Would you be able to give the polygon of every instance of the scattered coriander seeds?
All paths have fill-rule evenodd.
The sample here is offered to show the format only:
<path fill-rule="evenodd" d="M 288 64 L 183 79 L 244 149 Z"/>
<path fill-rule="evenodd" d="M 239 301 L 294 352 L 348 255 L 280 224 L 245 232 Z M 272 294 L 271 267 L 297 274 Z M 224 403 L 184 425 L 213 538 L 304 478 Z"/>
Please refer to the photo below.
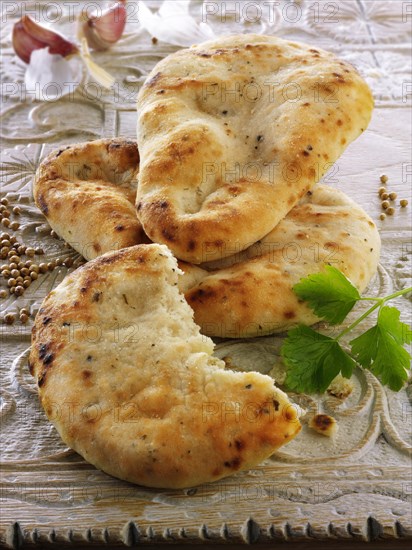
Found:
<path fill-rule="evenodd" d="M 19 317 L 21 323 L 23 324 L 27 323 L 29 318 L 27 314 L 23 313 L 21 313 Z"/>
<path fill-rule="evenodd" d="M 408 200 L 406 199 L 401 199 L 400 201 L 400 205 L 402 208 L 406 208 L 404 207 L 408 206 Z"/>
<path fill-rule="evenodd" d="M 8 199 L 6 198 L 2 198 L 4 199 L 1 199 L 0 203 L 3 205 L 7 206 L 9 203 Z"/>
<path fill-rule="evenodd" d="M 26 246 L 22 245 L 20 245 L 17 250 L 20 255 L 25 254 L 26 250 Z"/>
<path fill-rule="evenodd" d="M 16 286 L 15 288 L 15 286 L 11 286 L 9 290 L 10 294 L 14 294 Z"/>
<path fill-rule="evenodd" d="M 3 226 L 8 227 L 9 227 L 10 223 L 11 223 L 9 219 L 7 218 L 3 218 L 1 222 Z"/>
<path fill-rule="evenodd" d="M 24 314 L 29 315 L 30 313 L 28 309 L 26 308 L 21 308 L 20 310 L 20 314 Z"/>
<path fill-rule="evenodd" d="M 389 201 L 385 200 L 384 200 L 381 205 L 384 210 L 385 208 L 385 210 L 389 208 L 390 204 Z"/>
<path fill-rule="evenodd" d="M 9 278 L 7 283 L 10 288 L 16 286 L 16 280 L 13 278 Z"/>
<path fill-rule="evenodd" d="M 15 253 L 13 253 L 9 258 L 11 263 L 15 263 L 16 265 L 18 264 L 20 260 L 19 256 L 15 255 Z"/>
<path fill-rule="evenodd" d="M 14 244 L 18 243 L 17 242 L 17 241 L 16 237 L 12 236 L 9 237 L 11 243 Z"/>
<path fill-rule="evenodd" d="M 16 296 L 21 296 L 24 292 L 24 287 L 20 285 L 18 285 L 17 287 L 16 285 L 15 291 L 16 292 L 14 292 Z"/>
<path fill-rule="evenodd" d="M 0 206 L 0 213 L 2 213 L 5 209 L 6 211 L 6 206 L 2 204 Z"/>
<path fill-rule="evenodd" d="M 29 247 L 27 248 L 26 249 L 25 254 L 30 257 L 34 256 L 35 255 L 35 251 L 34 248 L 30 247 Z"/>
<path fill-rule="evenodd" d="M 23 277 L 27 276 L 28 274 L 29 276 L 30 270 L 28 268 L 24 267 L 22 268 L 20 268 L 20 272 Z"/>
<path fill-rule="evenodd" d="M 2 241 L 3 240 L 6 239 L 10 239 L 10 235 L 7 233 L 2 233 L 0 237 Z"/>
<path fill-rule="evenodd" d="M 36 271 L 31 271 L 33 272 L 30 272 L 30 277 L 33 281 L 34 280 L 38 279 L 38 273 L 34 272 Z"/>
<path fill-rule="evenodd" d="M 8 266 L 8 268 L 10 271 L 14 270 L 18 268 L 18 264 L 11 262 Z"/>
<path fill-rule="evenodd" d="M 387 215 L 393 215 L 395 213 L 395 209 L 392 207 L 388 207 L 386 211 Z"/>
<path fill-rule="evenodd" d="M 18 215 L 20 215 L 21 211 L 21 209 L 17 206 L 15 206 L 12 211 L 13 211 L 13 214 Z"/>
<path fill-rule="evenodd" d="M 6 290 L 2 289 L 1 291 L 0 289 L 0 297 L 1 299 L 5 299 L 7 296 L 8 295 Z"/>
<path fill-rule="evenodd" d="M 0 252 L 2 257 L 6 257 L 10 250 L 9 247 L 5 247 L 5 246 L 1 248 Z"/>
<path fill-rule="evenodd" d="M 387 183 L 388 179 L 389 179 L 387 175 L 386 174 L 382 174 L 380 177 L 380 181 L 384 184 Z"/>
<path fill-rule="evenodd" d="M 3 218 L 9 218 L 10 216 L 10 211 L 6 210 L 5 210 L 2 212 Z"/>
<path fill-rule="evenodd" d="M 16 269 L 12 269 L 11 272 L 11 276 L 14 278 L 18 277 L 20 275 L 20 271 Z"/>
<path fill-rule="evenodd" d="M 4 321 L 5 323 L 10 325 L 14 323 L 15 319 L 15 316 L 13 314 L 9 313 L 7 313 L 4 317 Z"/>
<path fill-rule="evenodd" d="M 61 266 L 63 263 L 63 259 L 59 257 L 59 259 L 58 257 L 55 261 L 55 265 L 57 266 Z"/>
<path fill-rule="evenodd" d="M 44 251 L 41 247 L 37 247 L 35 250 L 35 254 L 38 255 L 44 255 Z"/>
<path fill-rule="evenodd" d="M 397 198 L 397 194 L 396 192 L 393 192 L 389 193 L 389 197 L 391 201 L 392 199 L 392 201 L 396 199 Z"/>
<path fill-rule="evenodd" d="M 39 271 L 39 266 L 36 264 L 31 264 L 33 265 L 29 266 L 30 267 L 30 271 L 32 271 L 38 273 Z"/>
<path fill-rule="evenodd" d="M 17 285 L 21 285 L 22 284 L 24 280 L 23 277 L 19 276 L 20 277 L 16 277 L 16 281 Z"/>
<path fill-rule="evenodd" d="M 11 244 L 10 240 L 6 239 L 3 239 L 1 242 L 1 246 L 4 247 L 10 247 L 11 245 Z"/>
<path fill-rule="evenodd" d="M 28 288 L 31 284 L 31 279 L 29 278 L 25 278 L 23 282 L 23 286 L 24 288 Z"/>
<path fill-rule="evenodd" d="M 23 262 L 19 262 L 17 265 L 17 268 L 21 270 L 22 269 L 25 267 Z"/>
<path fill-rule="evenodd" d="M 27 260 L 24 264 L 24 267 L 28 267 L 32 266 L 33 262 L 31 260 Z"/>
<path fill-rule="evenodd" d="M 8 269 L 2 270 L 1 275 L 2 273 L 2 275 L 5 279 L 9 279 L 11 276 L 11 272 Z"/>
<path fill-rule="evenodd" d="M 70 268 L 73 264 L 73 259 L 69 257 L 67 258 L 65 258 L 64 263 L 65 267 Z"/>
<path fill-rule="evenodd" d="M 385 220 L 386 216 L 386 215 L 385 213 L 381 213 L 379 217 L 381 221 Z"/>
<path fill-rule="evenodd" d="M 380 195 L 380 196 L 382 200 L 388 200 L 389 198 L 389 194 L 386 192 L 385 192 Z"/>
<path fill-rule="evenodd" d="M 19 229 L 20 228 L 20 224 L 17 222 L 15 221 L 10 224 L 10 228 L 15 231 Z"/>
<path fill-rule="evenodd" d="M 48 267 L 46 263 L 43 263 L 39 264 L 39 269 L 40 273 L 46 273 L 48 271 Z"/>

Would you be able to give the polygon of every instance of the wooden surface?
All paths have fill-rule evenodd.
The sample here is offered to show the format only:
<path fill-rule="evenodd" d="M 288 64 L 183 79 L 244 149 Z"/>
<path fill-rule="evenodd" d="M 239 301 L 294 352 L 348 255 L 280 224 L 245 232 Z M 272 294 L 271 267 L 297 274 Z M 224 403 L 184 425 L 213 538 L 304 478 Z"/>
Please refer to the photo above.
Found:
<path fill-rule="evenodd" d="M 334 441 L 310 432 L 305 423 L 302 434 L 258 468 L 206 486 L 180 491 L 160 491 L 134 486 L 110 477 L 94 469 L 63 444 L 38 405 L 36 390 L 27 368 L 27 350 L 30 344 L 30 324 L 1 325 L 1 450 L 0 541 L 1 547 L 114 547 L 200 544 L 208 549 L 223 544 L 236 548 L 251 542 L 258 548 L 282 546 L 285 541 L 297 548 L 364 548 L 364 541 L 374 541 L 370 548 L 403 548 L 412 538 L 411 507 L 411 386 L 396 394 L 382 387 L 374 377 L 359 370 L 353 375 L 354 391 L 343 405 L 329 396 L 293 396 L 307 411 L 326 411 L 337 419 L 340 429 Z M 360 69 L 374 91 L 376 106 L 370 127 L 344 154 L 323 180 L 356 198 L 378 224 L 382 239 L 381 266 L 368 291 L 374 295 L 411 286 L 412 251 L 410 206 L 380 222 L 380 202 L 377 195 L 380 173 L 389 175 L 388 188 L 411 201 L 411 100 L 412 96 L 410 44 L 411 2 L 353 1 L 320 2 L 304 1 L 294 3 L 279 1 L 271 21 L 261 2 L 262 17 L 254 23 L 234 16 L 223 19 L 221 12 L 207 20 L 215 32 L 263 32 L 299 40 L 335 51 Z M 16 59 L 10 46 L 10 30 L 19 10 L 3 18 L 1 75 L 3 83 L 1 192 L 11 203 L 22 206 L 21 227 L 14 235 L 26 244 L 44 247 L 46 260 L 75 254 L 49 235 L 50 229 L 32 201 L 31 184 L 35 168 L 47 152 L 63 144 L 116 135 L 134 137 L 136 116 L 133 102 L 139 87 L 157 60 L 178 48 L 160 42 L 154 45 L 135 19 L 128 22 L 125 37 L 108 53 L 96 54 L 97 61 L 115 76 L 118 88 L 95 97 L 86 77 L 73 94 L 51 102 L 33 101 L 23 93 L 24 64 Z M 216 355 L 230 357 L 238 366 L 268 372 L 277 365 L 281 338 L 270 337 L 252 341 L 218 343 Z M 0 300 L 0 316 L 27 306 L 34 315 L 46 293 L 66 276 L 68 269 L 61 267 L 39 278 L 20 298 Z M 74 33 L 68 1 L 63 3 L 63 15 L 55 24 L 63 33 Z M 396 302 L 405 321 L 411 318 L 410 302 L 405 297 Z M 200 21 L 202 2 L 193 1 L 190 10 Z M 26 2 L 27 7 L 39 10 L 48 2 Z M 72 2 L 75 11 L 88 2 Z"/>

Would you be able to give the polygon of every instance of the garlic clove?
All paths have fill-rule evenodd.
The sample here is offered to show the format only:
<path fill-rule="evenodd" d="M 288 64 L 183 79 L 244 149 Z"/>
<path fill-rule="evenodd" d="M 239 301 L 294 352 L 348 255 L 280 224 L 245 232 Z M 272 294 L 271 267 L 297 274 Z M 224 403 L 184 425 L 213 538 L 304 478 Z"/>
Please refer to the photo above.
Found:
<path fill-rule="evenodd" d="M 12 37 L 12 42 L 13 48 L 18 57 L 28 64 L 30 61 L 31 54 L 34 50 L 39 49 L 46 47 L 45 43 L 42 42 L 34 38 L 27 33 L 21 21 L 19 21 L 13 26 Z"/>
<path fill-rule="evenodd" d="M 100 51 L 106 50 L 120 39 L 123 33 L 125 27 L 127 16 L 125 5 L 121 2 L 117 3 L 103 11 L 100 16 L 92 15 L 86 20 L 81 22 L 80 34 L 85 37 L 90 48 Z"/>
<path fill-rule="evenodd" d="M 39 49 L 49 47 L 50 54 L 59 54 L 64 57 L 78 53 L 78 49 L 76 45 L 69 41 L 60 34 L 50 30 L 43 26 L 37 23 L 26 14 L 13 26 L 13 46 L 16 53 L 24 62 L 29 63 L 32 51 Z"/>

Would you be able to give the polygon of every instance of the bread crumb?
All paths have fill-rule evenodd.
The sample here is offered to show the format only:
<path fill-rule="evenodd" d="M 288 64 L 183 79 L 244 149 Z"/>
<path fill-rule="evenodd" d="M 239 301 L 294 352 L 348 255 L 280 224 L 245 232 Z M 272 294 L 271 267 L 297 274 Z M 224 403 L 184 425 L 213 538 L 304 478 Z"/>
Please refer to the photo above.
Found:
<path fill-rule="evenodd" d="M 333 437 L 337 433 L 338 429 L 338 425 L 335 419 L 329 415 L 323 414 L 318 414 L 313 416 L 308 423 L 308 426 L 317 432 L 325 436 L 329 437 Z"/>
<path fill-rule="evenodd" d="M 353 389 L 353 384 L 350 380 L 345 378 L 339 374 L 331 383 L 326 392 L 339 399 L 345 399 L 352 393 Z"/>

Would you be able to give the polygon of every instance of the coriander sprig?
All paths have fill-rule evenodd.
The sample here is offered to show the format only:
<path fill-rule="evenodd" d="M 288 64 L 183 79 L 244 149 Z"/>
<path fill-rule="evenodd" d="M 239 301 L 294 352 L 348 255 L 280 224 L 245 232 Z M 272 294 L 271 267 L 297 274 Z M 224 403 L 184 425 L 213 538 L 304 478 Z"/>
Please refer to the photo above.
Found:
<path fill-rule="evenodd" d="M 290 330 L 281 350 L 282 357 L 288 368 L 286 384 L 293 391 L 313 393 L 325 391 L 335 377 L 340 373 L 349 379 L 357 363 L 377 376 L 383 384 L 396 391 L 400 390 L 407 379 L 411 356 L 403 346 L 412 341 L 412 331 L 408 326 L 400 321 L 400 311 L 396 308 L 385 305 L 388 301 L 411 292 L 412 287 L 396 292 L 384 297 L 361 297 L 357 289 L 345 276 L 342 272 L 331 266 L 326 266 L 323 271 L 302 280 L 292 288 L 299 298 L 307 302 L 316 315 L 332 324 L 341 323 L 359 300 L 376 302 L 357 319 L 334 338 L 320 334 L 308 326 L 302 325 Z M 378 308 L 377 324 L 350 342 L 352 352 L 348 353 L 342 349 L 339 340 L 350 332 Z"/>

